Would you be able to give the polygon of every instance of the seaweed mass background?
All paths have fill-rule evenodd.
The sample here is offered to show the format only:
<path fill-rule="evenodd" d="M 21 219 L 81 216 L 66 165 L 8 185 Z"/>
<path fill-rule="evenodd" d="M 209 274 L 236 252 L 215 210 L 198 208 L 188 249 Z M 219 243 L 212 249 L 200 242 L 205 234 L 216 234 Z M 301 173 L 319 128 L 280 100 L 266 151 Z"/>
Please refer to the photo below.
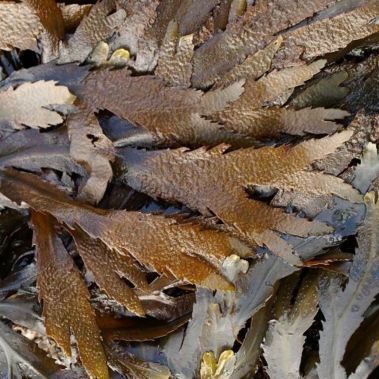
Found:
<path fill-rule="evenodd" d="M 0 378 L 194 379 L 374 379 L 379 377 L 379 160 L 377 148 L 379 133 L 379 6 L 378 0 L 104 0 L 98 1 L 2 0 L 0 10 Z"/>

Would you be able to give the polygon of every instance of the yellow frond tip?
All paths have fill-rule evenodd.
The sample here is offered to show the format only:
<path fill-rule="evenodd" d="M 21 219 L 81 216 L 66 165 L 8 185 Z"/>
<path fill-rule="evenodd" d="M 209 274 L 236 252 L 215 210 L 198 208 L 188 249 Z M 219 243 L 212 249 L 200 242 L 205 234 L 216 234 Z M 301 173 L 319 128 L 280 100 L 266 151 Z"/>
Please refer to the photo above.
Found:
<path fill-rule="evenodd" d="M 364 201 L 366 205 L 373 205 L 377 203 L 378 197 L 378 193 L 373 191 L 369 192 L 364 196 Z"/>
<path fill-rule="evenodd" d="M 206 352 L 203 354 L 200 371 L 200 375 L 201 379 L 215 379 L 219 378 L 224 377 L 223 374 L 226 374 L 228 366 L 235 360 L 235 353 L 231 350 L 224 350 L 221 354 L 217 362 L 214 352 Z"/>
<path fill-rule="evenodd" d="M 203 355 L 201 365 L 200 373 L 201 379 L 211 379 L 215 372 L 217 367 L 217 363 L 213 352 L 205 352 Z"/>
<path fill-rule="evenodd" d="M 105 42 L 100 40 L 89 56 L 87 60 L 90 63 L 92 63 L 98 66 L 99 66 L 105 63 L 108 57 L 109 53 L 109 45 Z"/>
<path fill-rule="evenodd" d="M 108 64 L 115 66 L 121 67 L 125 66 L 130 58 L 130 52 L 126 49 L 120 48 L 113 52 L 113 53 L 108 62 Z"/>
<path fill-rule="evenodd" d="M 129 60 L 130 58 L 130 53 L 128 50 L 121 48 L 113 52 L 112 57 L 111 55 L 110 61 L 112 61 L 116 59 Z"/>

